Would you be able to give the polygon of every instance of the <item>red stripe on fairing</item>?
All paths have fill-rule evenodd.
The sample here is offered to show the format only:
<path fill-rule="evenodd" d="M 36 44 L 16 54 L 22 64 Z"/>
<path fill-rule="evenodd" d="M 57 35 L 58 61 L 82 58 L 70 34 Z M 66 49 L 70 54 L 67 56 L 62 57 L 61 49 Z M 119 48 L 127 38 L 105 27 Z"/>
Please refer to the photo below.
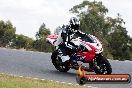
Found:
<path fill-rule="evenodd" d="M 86 57 L 84 59 L 84 61 L 89 62 L 91 62 L 95 56 L 96 53 L 95 52 L 96 48 L 88 43 L 82 41 L 80 41 L 86 45 L 87 45 L 93 50 L 91 50 L 87 52 L 78 53 L 76 54 L 82 57 Z"/>
<path fill-rule="evenodd" d="M 46 38 L 54 39 L 58 38 L 56 37 L 58 36 L 51 34 L 53 35 L 48 35 L 48 37 Z"/>
<path fill-rule="evenodd" d="M 82 41 L 82 43 L 83 43 L 89 46 L 92 50 L 96 50 L 96 48 L 90 44 Z"/>

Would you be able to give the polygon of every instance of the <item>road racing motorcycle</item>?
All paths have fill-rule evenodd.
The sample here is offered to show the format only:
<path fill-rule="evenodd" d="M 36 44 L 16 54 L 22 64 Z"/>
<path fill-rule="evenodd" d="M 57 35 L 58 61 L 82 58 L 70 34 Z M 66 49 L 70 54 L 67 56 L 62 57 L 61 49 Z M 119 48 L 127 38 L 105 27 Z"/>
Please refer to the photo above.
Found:
<path fill-rule="evenodd" d="M 96 37 L 90 34 L 88 34 L 83 37 L 84 38 L 79 37 L 75 37 L 70 41 L 73 43 L 77 46 L 81 48 L 81 50 L 77 52 L 75 52 L 71 54 L 70 53 L 70 58 L 68 62 L 68 63 L 63 64 L 60 55 L 59 57 L 59 53 L 58 49 L 53 49 L 53 51 L 51 57 L 52 62 L 54 66 L 57 70 L 61 72 L 65 72 L 69 71 L 70 68 L 72 68 L 76 70 L 78 69 L 80 65 L 82 66 L 85 71 L 90 72 L 95 72 L 97 74 L 110 74 L 112 73 L 112 69 L 110 64 L 108 60 L 106 59 L 102 53 L 103 51 L 102 42 Z M 53 34 L 49 35 L 48 35 L 46 39 L 48 43 L 50 43 L 54 48 L 54 42 L 56 41 L 57 37 L 57 35 Z"/>

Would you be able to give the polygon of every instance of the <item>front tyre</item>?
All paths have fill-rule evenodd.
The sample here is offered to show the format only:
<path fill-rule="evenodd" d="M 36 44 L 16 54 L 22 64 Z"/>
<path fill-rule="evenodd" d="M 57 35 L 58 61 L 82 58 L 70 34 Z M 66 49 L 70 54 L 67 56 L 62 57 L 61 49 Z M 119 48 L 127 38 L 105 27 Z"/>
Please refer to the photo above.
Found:
<path fill-rule="evenodd" d="M 98 74 L 111 74 L 112 73 L 112 69 L 110 64 L 108 60 L 104 57 L 102 55 L 98 56 L 98 58 L 96 58 L 94 65 L 95 63 L 95 73 Z"/>
<path fill-rule="evenodd" d="M 54 66 L 57 70 L 61 72 L 65 72 L 69 71 L 70 67 L 69 68 L 68 64 L 65 64 L 65 66 L 62 62 L 61 58 L 59 57 L 58 56 L 58 52 L 54 51 L 51 56 L 52 62 Z"/>

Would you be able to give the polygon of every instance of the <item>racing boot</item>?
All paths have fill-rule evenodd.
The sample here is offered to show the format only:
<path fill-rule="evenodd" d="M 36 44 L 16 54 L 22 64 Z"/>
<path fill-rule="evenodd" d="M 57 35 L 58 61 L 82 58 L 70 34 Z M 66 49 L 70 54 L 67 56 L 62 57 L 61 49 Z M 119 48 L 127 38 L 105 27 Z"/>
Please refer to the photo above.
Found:
<path fill-rule="evenodd" d="M 71 68 L 76 69 L 74 70 L 78 70 L 79 69 L 79 65 L 78 65 L 77 61 L 73 60 L 71 63 Z"/>
<path fill-rule="evenodd" d="M 94 72 L 94 70 L 93 69 L 86 66 L 82 66 L 82 70 L 83 69 L 88 72 Z"/>

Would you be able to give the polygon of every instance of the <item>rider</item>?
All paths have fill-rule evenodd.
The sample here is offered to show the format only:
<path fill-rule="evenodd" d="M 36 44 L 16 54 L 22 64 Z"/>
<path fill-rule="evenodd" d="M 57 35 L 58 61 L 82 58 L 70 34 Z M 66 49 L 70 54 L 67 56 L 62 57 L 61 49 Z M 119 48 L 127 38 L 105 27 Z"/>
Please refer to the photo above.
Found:
<path fill-rule="evenodd" d="M 71 51 L 72 51 L 76 52 L 81 50 L 81 48 L 72 43 L 71 44 L 71 40 L 75 34 L 79 36 L 80 37 L 85 37 L 83 36 L 87 35 L 79 30 L 80 26 L 80 22 L 76 17 L 72 17 L 69 22 L 69 25 L 65 25 L 65 27 L 63 24 L 62 30 L 59 32 L 56 42 L 54 43 L 56 47 L 57 50 L 58 48 L 59 54 L 60 58 L 61 56 L 62 62 L 67 63 L 65 62 L 69 61 L 70 57 L 68 53 Z"/>

